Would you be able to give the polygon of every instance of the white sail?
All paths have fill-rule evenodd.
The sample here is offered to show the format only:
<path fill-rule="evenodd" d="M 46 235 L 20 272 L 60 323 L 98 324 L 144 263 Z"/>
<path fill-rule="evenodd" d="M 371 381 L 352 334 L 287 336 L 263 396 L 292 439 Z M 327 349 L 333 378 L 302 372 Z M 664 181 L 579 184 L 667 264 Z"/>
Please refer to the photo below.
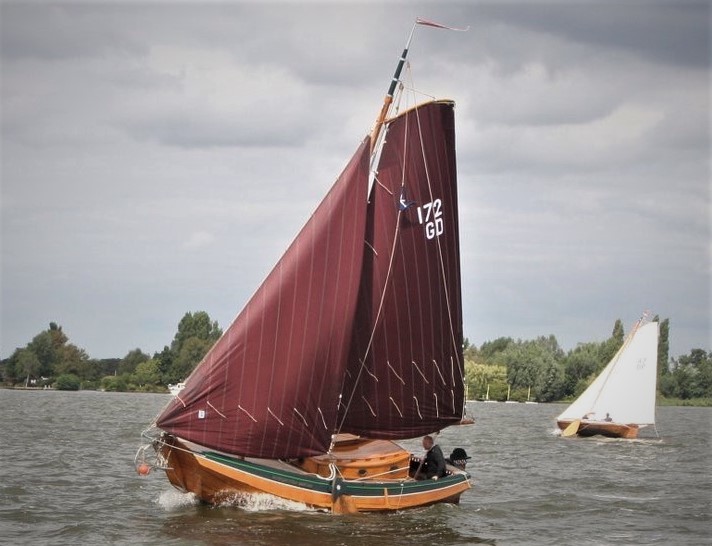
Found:
<path fill-rule="evenodd" d="M 659 327 L 658 322 L 650 322 L 633 330 L 618 352 L 595 380 L 558 418 L 559 420 L 580 419 L 587 415 L 590 420 L 603 420 L 608 413 L 615 423 L 646 425 L 655 424 L 655 406 L 657 371 L 657 354 Z"/>

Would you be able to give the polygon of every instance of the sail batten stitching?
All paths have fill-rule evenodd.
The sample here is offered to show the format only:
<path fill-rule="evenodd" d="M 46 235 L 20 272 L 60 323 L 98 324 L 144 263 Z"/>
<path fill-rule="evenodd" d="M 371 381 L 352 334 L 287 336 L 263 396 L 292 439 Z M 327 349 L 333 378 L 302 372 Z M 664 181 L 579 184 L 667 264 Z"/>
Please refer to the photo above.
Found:
<path fill-rule="evenodd" d="M 244 408 L 240 405 L 238 403 L 238 409 L 245 413 L 253 422 L 257 423 L 258 421 Z"/>
<path fill-rule="evenodd" d="M 406 383 L 393 367 L 390 363 L 391 362 L 387 361 L 387 365 L 402 384 L 405 385 Z"/>
<path fill-rule="evenodd" d="M 267 410 L 269 414 L 273 416 L 275 420 L 276 420 L 281 424 L 279 425 L 284 426 L 284 424 L 279 418 L 276 414 L 275 415 L 269 407 L 268 406 Z"/>
<path fill-rule="evenodd" d="M 377 417 L 377 416 L 372 407 L 366 398 L 362 395 L 362 397 L 361 397 L 368 407 L 371 412 L 373 416 L 373 417 Z"/>
<path fill-rule="evenodd" d="M 323 413 L 320 407 L 318 407 L 317 410 L 319 414 L 321 417 L 323 425 L 325 429 L 328 429 Z"/>
<path fill-rule="evenodd" d="M 438 400 L 437 393 L 434 392 L 433 395 L 435 399 L 435 401 L 436 417 L 439 418 L 439 413 Z"/>
<path fill-rule="evenodd" d="M 378 254 L 375 248 L 366 240 L 364 240 L 365 245 L 370 249 L 375 256 L 378 256 Z"/>
<path fill-rule="evenodd" d="M 309 425 L 307 421 L 303 415 L 298 411 L 296 407 L 292 409 L 302 420 L 306 428 L 309 428 Z"/>
<path fill-rule="evenodd" d="M 207 401 L 207 405 L 209 406 L 224 419 L 227 419 L 226 415 L 225 415 L 218 410 L 210 401 Z"/>
<path fill-rule="evenodd" d="M 395 401 L 390 395 L 389 398 L 392 403 L 398 412 L 401 418 L 403 417 L 403 415 L 401 411 Z"/>
<path fill-rule="evenodd" d="M 426 384 L 430 384 L 430 383 L 425 375 L 420 369 L 417 364 L 414 360 L 412 360 L 412 364 L 414 365 L 416 369 L 422 377 Z"/>
<path fill-rule="evenodd" d="M 423 419 L 423 417 L 420 411 L 418 400 L 416 396 L 414 394 L 413 398 L 415 402 L 416 406 L 416 410 L 421 420 Z"/>
<path fill-rule="evenodd" d="M 434 359 L 433 358 L 433 363 L 437 372 L 441 379 L 443 384 L 443 386 L 447 386 L 447 384 L 445 380 L 443 375 L 440 370 L 436 360 Z"/>

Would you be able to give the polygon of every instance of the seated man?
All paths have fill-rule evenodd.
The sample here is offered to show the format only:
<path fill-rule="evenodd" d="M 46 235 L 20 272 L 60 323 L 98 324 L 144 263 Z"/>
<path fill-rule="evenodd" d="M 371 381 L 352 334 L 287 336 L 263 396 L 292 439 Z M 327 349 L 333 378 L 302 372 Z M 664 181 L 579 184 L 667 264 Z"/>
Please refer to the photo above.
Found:
<path fill-rule="evenodd" d="M 416 480 L 429 479 L 436 479 L 445 476 L 446 472 L 446 463 L 442 451 L 439 446 L 435 444 L 432 436 L 424 436 L 422 443 L 423 447 L 426 451 L 425 456 L 414 476 Z"/>

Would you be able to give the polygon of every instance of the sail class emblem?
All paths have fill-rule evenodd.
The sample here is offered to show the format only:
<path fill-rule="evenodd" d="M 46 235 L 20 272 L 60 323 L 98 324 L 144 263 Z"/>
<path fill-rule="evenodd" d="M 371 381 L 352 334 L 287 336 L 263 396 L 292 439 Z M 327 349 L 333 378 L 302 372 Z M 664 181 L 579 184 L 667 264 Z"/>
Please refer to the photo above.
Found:
<path fill-rule="evenodd" d="M 399 211 L 403 212 L 412 206 L 416 204 L 416 201 L 408 200 L 405 187 L 402 186 L 398 204 Z"/>

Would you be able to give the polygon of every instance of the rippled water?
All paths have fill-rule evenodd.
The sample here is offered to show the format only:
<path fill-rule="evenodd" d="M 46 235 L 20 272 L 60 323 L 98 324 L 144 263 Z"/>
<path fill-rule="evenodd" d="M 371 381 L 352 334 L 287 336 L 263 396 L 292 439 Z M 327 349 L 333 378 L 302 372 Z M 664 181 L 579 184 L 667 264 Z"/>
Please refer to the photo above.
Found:
<path fill-rule="evenodd" d="M 0 390 L 0 543 L 48 545 L 103 544 L 172 544 L 329 545 L 496 544 L 709 544 L 712 533 L 712 479 L 711 460 L 712 408 L 658 408 L 658 427 L 638 441 L 562 438 L 554 434 L 554 417 L 564 408 L 554 405 L 470 404 L 468 411 L 478 419 L 475 425 L 444 430 L 438 441 L 446 453 L 460 445 L 473 457 L 469 465 L 475 487 L 463 495 L 460 506 L 442 505 L 399 513 L 338 516 L 317 512 L 266 497 L 254 497 L 242 506 L 208 507 L 173 489 L 159 471 L 143 479 L 134 473 L 133 462 L 141 431 L 168 400 L 168 395 Z"/>

